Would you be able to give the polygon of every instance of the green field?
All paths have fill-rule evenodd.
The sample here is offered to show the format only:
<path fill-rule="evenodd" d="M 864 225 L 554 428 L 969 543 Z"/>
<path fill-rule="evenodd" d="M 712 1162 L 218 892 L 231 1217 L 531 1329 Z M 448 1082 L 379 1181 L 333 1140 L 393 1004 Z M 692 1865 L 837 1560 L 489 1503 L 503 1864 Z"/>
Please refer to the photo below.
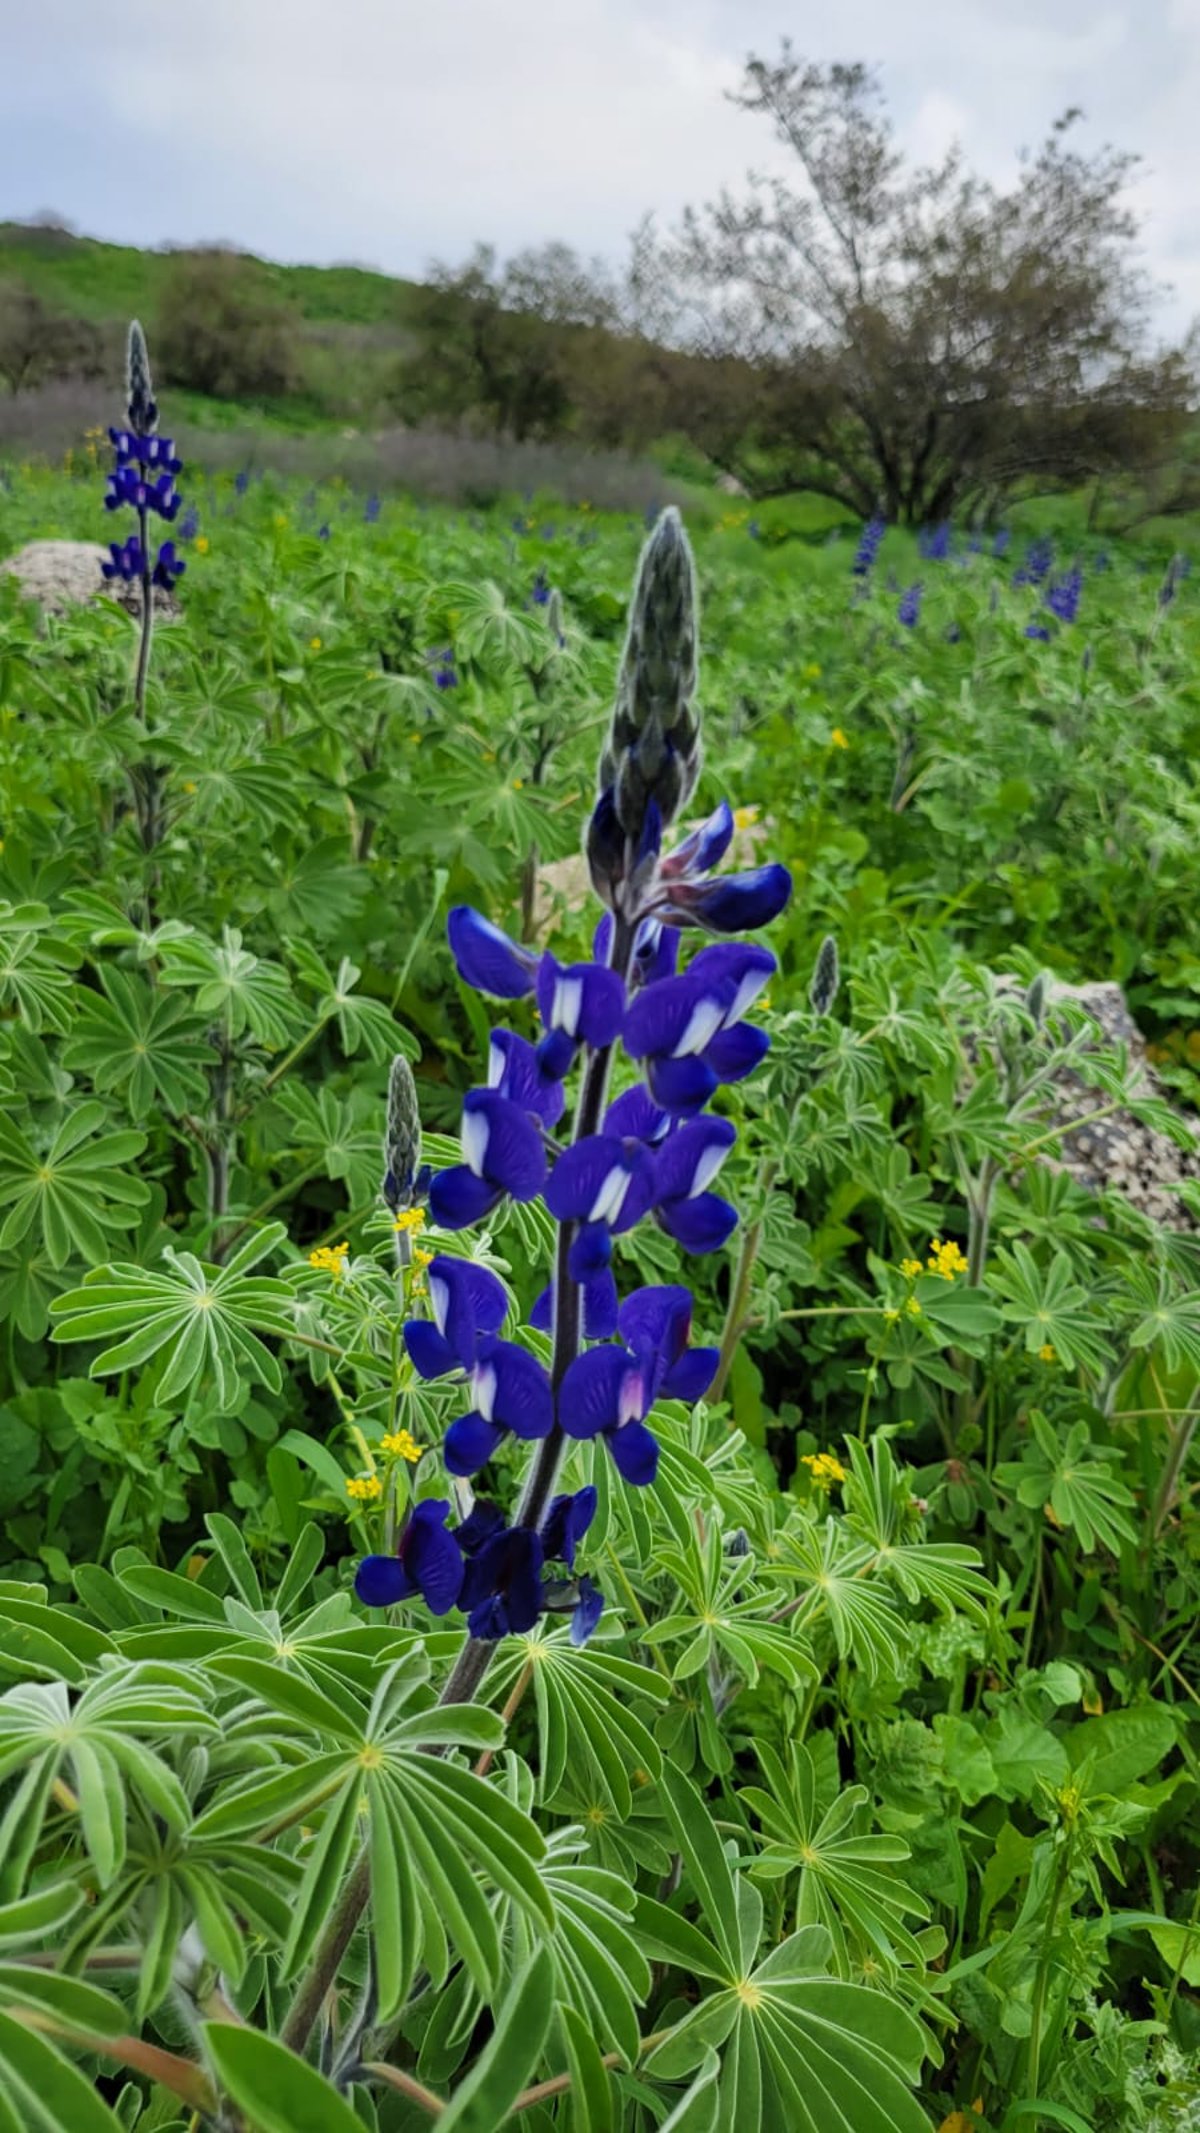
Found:
<path fill-rule="evenodd" d="M 724 1247 L 693 1258 L 650 1222 L 615 1237 L 617 1287 L 690 1282 L 696 1342 L 722 1349 L 708 1399 L 659 1398 L 654 1486 L 629 1487 L 596 1439 L 568 1435 L 564 1487 L 599 1491 L 579 1560 L 606 1600 L 596 1637 L 578 1648 L 552 1618 L 500 1642 L 476 1705 L 437 1705 L 463 1623 L 411 1599 L 372 1615 L 350 1597 L 358 1558 L 391 1550 L 414 1503 L 451 1495 L 439 1451 L 466 1393 L 416 1373 L 401 1328 L 431 1310 L 426 1254 L 469 1255 L 506 1284 L 510 1337 L 547 1359 L 528 1312 L 548 1276 L 553 1220 L 534 1196 L 451 1233 L 415 1208 L 406 1267 L 380 1189 L 390 1062 L 411 1060 L 433 1170 L 459 1162 L 458 1121 L 496 1024 L 539 1038 L 533 1004 L 471 992 L 446 946 L 447 913 L 465 903 L 568 963 L 588 957 L 599 909 L 578 866 L 645 520 L 542 494 L 457 509 L 349 486 L 185 474 L 178 615 L 157 627 L 143 717 L 130 688 L 139 622 L 112 600 L 44 618 L 0 575 L 0 1925 L 0 2071 L 64 2133 L 211 2124 L 216 2082 L 246 2123 L 408 2132 L 457 2094 L 455 2125 L 840 2133 L 1173 2133 L 1200 2109 L 1199 1538 L 1193 1434 L 1200 1401 L 1200 1182 L 1180 1185 L 1164 1222 L 1109 1182 L 1098 1198 L 1057 1167 L 1056 1078 L 1074 1073 L 1097 1122 L 1130 1113 L 1191 1156 L 1200 1090 L 1200 617 L 1189 530 L 1157 525 L 1125 544 L 1087 535 L 1079 503 L 1034 504 L 938 553 L 895 531 L 856 575 L 858 533 L 822 506 L 695 500 L 703 766 L 687 823 L 731 801 L 738 864 L 786 863 L 793 896 L 763 936 L 780 967 L 748 1015 L 773 1041 L 765 1065 L 712 1099 L 740 1135 L 719 1182 L 742 1220 Z M 351 1943 L 321 2071 L 260 2043 L 318 1952 L 364 1816 L 377 1850 L 369 1934 Z M 0 469 L 0 558 L 33 539 L 125 537 L 101 508 L 102 454 L 82 439 L 67 466 Z M 97 316 L 153 309 L 158 257 L 38 239 L 27 270 L 49 296 Z M 266 269 L 313 320 L 390 320 L 403 286 L 356 270 Z M 1055 985 L 1116 980 L 1159 1066 L 1155 1093 Z M 518 1430 L 475 1484 L 511 1512 L 529 1454 Z M 841 986 L 814 1007 L 812 973 L 831 936 Z M 365 1987 L 372 2044 L 342 2065 Z"/>

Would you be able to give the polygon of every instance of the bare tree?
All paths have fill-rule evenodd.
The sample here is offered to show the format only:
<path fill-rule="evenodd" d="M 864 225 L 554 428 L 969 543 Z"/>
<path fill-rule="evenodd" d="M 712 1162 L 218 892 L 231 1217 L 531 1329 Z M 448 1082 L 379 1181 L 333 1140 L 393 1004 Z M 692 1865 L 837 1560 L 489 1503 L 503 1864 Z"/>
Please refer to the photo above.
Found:
<path fill-rule="evenodd" d="M 796 178 L 750 176 L 746 192 L 691 211 L 666 240 L 644 229 L 635 248 L 631 286 L 653 315 L 655 333 L 717 370 L 737 360 L 752 367 L 755 386 L 735 423 L 728 405 L 688 421 L 699 442 L 758 494 L 810 489 L 855 510 L 917 524 L 984 501 L 1032 474 L 1051 483 L 1101 475 L 1180 430 L 1192 383 L 1182 355 L 1148 353 L 1145 324 L 1150 290 L 1137 260 L 1137 225 L 1123 198 L 1134 159 L 1106 147 L 1089 155 L 1072 144 L 1078 111 L 1067 111 L 1007 192 L 971 175 L 956 148 L 932 168 L 906 166 L 873 76 L 864 66 L 808 64 L 785 41 L 777 62 L 751 57 L 735 103 L 762 118 L 795 159 Z"/>

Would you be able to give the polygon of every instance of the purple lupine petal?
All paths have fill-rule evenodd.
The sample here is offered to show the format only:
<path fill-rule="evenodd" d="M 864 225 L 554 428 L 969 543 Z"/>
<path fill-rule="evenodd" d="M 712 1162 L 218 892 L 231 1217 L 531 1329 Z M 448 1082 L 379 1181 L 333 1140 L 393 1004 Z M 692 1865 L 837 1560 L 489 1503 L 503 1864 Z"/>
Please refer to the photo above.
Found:
<path fill-rule="evenodd" d="M 632 1293 L 620 1307 L 618 1322 L 620 1336 L 638 1357 L 647 1359 L 664 1369 L 672 1366 L 687 1347 L 692 1315 L 692 1298 L 690 1290 L 681 1284 L 648 1285 Z"/>
<path fill-rule="evenodd" d="M 723 1024 L 727 1027 L 740 1021 L 778 969 L 777 959 L 769 950 L 752 943 L 731 942 L 713 944 L 700 950 L 688 966 L 687 977 L 711 991 L 724 993 L 727 1001 Z"/>
<path fill-rule="evenodd" d="M 462 1360 L 432 1322 L 427 1320 L 412 1320 L 405 1323 L 403 1331 L 404 1343 L 410 1359 L 421 1378 L 427 1380 L 436 1379 L 461 1366 Z"/>
<path fill-rule="evenodd" d="M 702 883 L 679 882 L 669 886 L 667 907 L 660 912 L 669 924 L 696 924 L 716 933 L 732 933 L 755 929 L 771 922 L 786 906 L 793 886 L 789 870 L 777 862 L 743 873 L 724 876 Z"/>
<path fill-rule="evenodd" d="M 536 1117 L 551 1130 L 562 1116 L 566 1100 L 559 1076 L 550 1074 L 538 1051 L 527 1040 L 507 1030 L 499 1029 L 491 1031 L 488 1062 L 488 1086 Z"/>
<path fill-rule="evenodd" d="M 604 1122 L 604 1133 L 619 1138 L 632 1138 L 653 1146 L 667 1135 L 671 1122 L 670 1117 L 656 1105 L 643 1084 L 637 1083 L 609 1105 Z"/>
<path fill-rule="evenodd" d="M 475 1555 L 505 1524 L 505 1513 L 496 1503 L 480 1498 L 475 1502 L 471 1511 L 454 1529 L 453 1538 L 461 1553 L 467 1557 Z"/>
<path fill-rule="evenodd" d="M 584 1137 L 565 1151 L 556 1163 L 545 1190 L 546 1206 L 557 1221 L 605 1222 L 614 1231 L 627 1228 L 647 1211 L 653 1192 L 653 1172 L 651 1158 L 638 1142 L 618 1140 L 604 1133 Z"/>
<path fill-rule="evenodd" d="M 544 1558 L 541 1536 L 529 1528 L 515 1527 L 496 1534 L 466 1566 L 460 1602 L 468 1612 L 468 1628 L 471 1636 L 492 1639 L 511 1633 L 523 1634 L 533 1627 L 542 1609 L 541 1575 Z"/>
<path fill-rule="evenodd" d="M 709 1046 L 705 1054 L 705 1061 L 719 1082 L 729 1084 L 745 1078 L 758 1067 L 770 1049 L 770 1035 L 761 1026 L 750 1023 L 742 1023 L 722 1031 Z"/>
<path fill-rule="evenodd" d="M 425 1499 L 415 1506 L 400 1544 L 401 1558 L 408 1573 L 434 1615 L 446 1614 L 457 1602 L 463 1578 L 463 1558 L 453 1536 L 444 1527 L 450 1504 L 444 1499 Z"/>
<path fill-rule="evenodd" d="M 580 963 L 564 967 L 548 952 L 540 962 L 537 980 L 537 1002 L 547 1029 L 564 1033 L 574 1041 L 600 1048 L 611 1044 L 619 1033 L 625 1010 L 625 986 L 616 972 L 599 963 Z"/>
<path fill-rule="evenodd" d="M 680 1401 L 690 1406 L 703 1397 L 713 1380 L 720 1360 L 720 1349 L 713 1347 L 688 1348 L 666 1373 L 659 1389 L 660 1397 Z"/>
<path fill-rule="evenodd" d="M 597 1626 L 604 1608 L 604 1595 L 589 1577 L 585 1576 L 579 1580 L 579 1598 L 573 1611 L 569 1635 L 572 1645 L 578 1647 L 586 1643 Z"/>
<path fill-rule="evenodd" d="M 721 1027 L 724 1017 L 724 1002 L 707 995 L 703 986 L 693 982 L 689 973 L 682 977 L 663 979 L 644 988 L 633 1000 L 626 1017 L 623 1039 L 626 1052 L 633 1060 L 648 1057 L 680 1058 L 700 1054 Z"/>
<path fill-rule="evenodd" d="M 442 1448 L 444 1463 L 449 1473 L 460 1478 L 471 1477 L 486 1464 L 504 1438 L 505 1430 L 476 1412 L 471 1412 L 453 1421 L 447 1431 Z"/>
<path fill-rule="evenodd" d="M 525 1439 L 543 1438 L 553 1427 L 554 1411 L 549 1378 L 541 1362 L 516 1343 L 489 1338 L 481 1342 L 472 1380 L 472 1394 L 481 1413 Z"/>
<path fill-rule="evenodd" d="M 733 813 L 727 800 L 722 800 L 716 811 L 660 862 L 660 874 L 665 881 L 696 878 L 707 873 L 721 861 L 732 839 L 735 825 Z"/>
<path fill-rule="evenodd" d="M 658 1202 L 691 1197 L 705 1191 L 718 1172 L 736 1141 L 736 1130 L 730 1121 L 715 1117 L 693 1120 L 673 1132 L 657 1154 L 655 1168 L 655 1195 Z"/>
<path fill-rule="evenodd" d="M 589 1484 L 573 1494 L 561 1494 L 552 1499 L 541 1529 L 544 1553 L 546 1560 L 561 1560 L 573 1569 L 576 1547 L 587 1531 L 594 1517 L 597 1505 L 597 1490 Z"/>
<path fill-rule="evenodd" d="M 470 1170 L 520 1201 L 530 1201 L 540 1193 L 546 1176 L 546 1156 L 541 1134 L 521 1106 L 489 1089 L 472 1089 L 464 1098 L 461 1133 L 464 1155 Z"/>
<path fill-rule="evenodd" d="M 687 1117 L 699 1111 L 718 1087 L 718 1076 L 705 1058 L 664 1059 L 652 1058 L 648 1063 L 647 1076 L 652 1096 L 661 1107 L 673 1115 Z"/>
<path fill-rule="evenodd" d="M 541 1291 L 528 1315 L 528 1324 L 532 1329 L 545 1333 L 551 1333 L 553 1324 L 554 1288 L 552 1282 Z"/>
<path fill-rule="evenodd" d="M 511 999 L 523 997 L 533 990 L 539 960 L 534 953 L 511 942 L 504 933 L 470 906 L 456 906 L 449 913 L 447 928 L 449 942 L 460 976 L 472 988 L 495 997 Z"/>
<path fill-rule="evenodd" d="M 599 964 L 607 964 L 611 955 L 614 921 L 612 913 L 606 911 L 598 923 L 593 936 L 593 961 Z"/>
<path fill-rule="evenodd" d="M 639 928 L 634 955 L 634 971 L 638 984 L 642 986 L 661 981 L 675 975 L 679 951 L 679 929 L 664 927 L 658 920 L 646 919 Z"/>
<path fill-rule="evenodd" d="M 734 1206 L 716 1194 L 705 1193 L 692 1197 L 664 1202 L 657 1211 L 658 1222 L 690 1255 L 698 1255 L 721 1249 L 737 1226 L 738 1214 Z"/>
<path fill-rule="evenodd" d="M 573 1361 L 566 1371 L 559 1394 L 559 1419 L 566 1434 L 574 1438 L 588 1439 L 607 1431 L 615 1430 L 620 1422 L 626 1381 L 636 1370 L 633 1360 L 623 1348 L 607 1345 L 590 1349 Z"/>
<path fill-rule="evenodd" d="M 610 1270 L 606 1267 L 582 1281 L 583 1297 L 583 1326 L 587 1340 L 610 1340 L 617 1330 L 618 1294 L 615 1279 Z M 536 1330 L 549 1333 L 552 1329 L 554 1292 L 552 1283 L 541 1292 L 529 1316 L 528 1324 Z"/>
<path fill-rule="evenodd" d="M 457 1165 L 438 1173 L 431 1181 L 429 1195 L 430 1210 L 434 1224 L 440 1229 L 454 1231 L 468 1226 L 490 1213 L 503 1197 L 502 1189 L 479 1177 L 466 1165 Z"/>
<path fill-rule="evenodd" d="M 563 1030 L 550 1030 L 539 1042 L 536 1049 L 536 1059 L 540 1073 L 552 1084 L 561 1084 L 574 1064 L 577 1051 L 576 1041 Z"/>
<path fill-rule="evenodd" d="M 479 1336 L 496 1334 L 507 1316 L 508 1301 L 504 1286 L 493 1272 L 472 1262 L 440 1254 L 433 1259 L 427 1271 L 430 1299 L 436 1324 L 461 1366 L 467 1367 L 474 1358 Z"/>
<path fill-rule="evenodd" d="M 656 1476 L 659 1453 L 658 1442 L 643 1422 L 632 1421 L 623 1427 L 609 1434 L 606 1440 L 619 1473 L 628 1484 L 640 1487 L 652 1484 Z"/>
<path fill-rule="evenodd" d="M 568 1261 L 568 1272 L 573 1283 L 584 1284 L 592 1276 L 610 1267 L 612 1255 L 612 1235 L 604 1222 L 589 1222 L 582 1225 L 571 1244 Z"/>
<path fill-rule="evenodd" d="M 359 1600 L 369 1608 L 393 1605 L 412 1595 L 415 1588 L 400 1560 L 394 1555 L 369 1555 L 361 1560 L 355 1573 L 354 1590 Z"/>

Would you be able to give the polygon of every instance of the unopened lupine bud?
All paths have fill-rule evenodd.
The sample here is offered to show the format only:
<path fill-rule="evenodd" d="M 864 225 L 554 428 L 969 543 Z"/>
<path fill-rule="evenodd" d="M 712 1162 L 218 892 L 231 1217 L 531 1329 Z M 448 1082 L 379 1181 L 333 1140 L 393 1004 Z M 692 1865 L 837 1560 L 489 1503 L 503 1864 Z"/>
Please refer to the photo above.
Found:
<path fill-rule="evenodd" d="M 840 974 L 837 945 L 833 936 L 826 936 L 821 943 L 815 965 L 809 995 L 811 1007 L 818 1016 L 825 1016 L 831 1011 L 839 988 Z"/>
<path fill-rule="evenodd" d="M 140 322 L 135 319 L 130 324 L 127 343 L 127 411 L 131 428 L 142 437 L 152 434 L 157 424 L 157 409 L 153 396 L 153 388 L 146 339 Z"/>
<path fill-rule="evenodd" d="M 421 1132 L 417 1092 L 410 1065 L 402 1054 L 393 1059 L 389 1080 L 384 1155 L 385 1171 L 381 1195 L 394 1216 L 411 1208 L 418 1194 L 421 1145 Z M 410 1250 L 409 1233 L 397 1231 L 397 1249 L 402 1265 L 407 1263 Z"/>
<path fill-rule="evenodd" d="M 557 587 L 551 587 L 545 605 L 545 615 L 548 632 L 559 649 L 565 648 L 564 614 L 561 593 Z"/>
<path fill-rule="evenodd" d="M 1036 1028 L 1040 1029 L 1044 1018 L 1046 999 L 1046 982 L 1044 973 L 1038 973 L 1028 987 L 1024 1001 L 1025 1008 Z"/>
<path fill-rule="evenodd" d="M 652 805 L 663 830 L 673 821 L 694 790 L 700 767 L 699 723 L 694 701 L 697 678 L 697 603 L 694 566 L 690 546 L 677 509 L 663 511 L 644 546 L 636 575 L 627 636 L 621 664 L 612 726 L 600 764 L 600 793 L 611 790 L 616 817 L 624 836 L 637 847 Z"/>

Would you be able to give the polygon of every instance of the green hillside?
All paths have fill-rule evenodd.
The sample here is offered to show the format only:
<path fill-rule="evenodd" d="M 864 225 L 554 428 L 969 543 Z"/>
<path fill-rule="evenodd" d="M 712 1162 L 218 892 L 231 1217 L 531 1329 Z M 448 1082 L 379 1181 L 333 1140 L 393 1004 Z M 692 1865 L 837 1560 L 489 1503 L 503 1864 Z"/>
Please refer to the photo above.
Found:
<path fill-rule="evenodd" d="M 182 256 L 179 250 L 145 251 L 55 229 L 0 222 L 0 279 L 16 278 L 30 285 L 46 302 L 99 322 L 155 313 L 166 282 Z M 244 269 L 263 294 L 290 305 L 303 321 L 352 326 L 403 325 L 415 284 L 356 266 L 284 266 L 242 254 Z"/>

